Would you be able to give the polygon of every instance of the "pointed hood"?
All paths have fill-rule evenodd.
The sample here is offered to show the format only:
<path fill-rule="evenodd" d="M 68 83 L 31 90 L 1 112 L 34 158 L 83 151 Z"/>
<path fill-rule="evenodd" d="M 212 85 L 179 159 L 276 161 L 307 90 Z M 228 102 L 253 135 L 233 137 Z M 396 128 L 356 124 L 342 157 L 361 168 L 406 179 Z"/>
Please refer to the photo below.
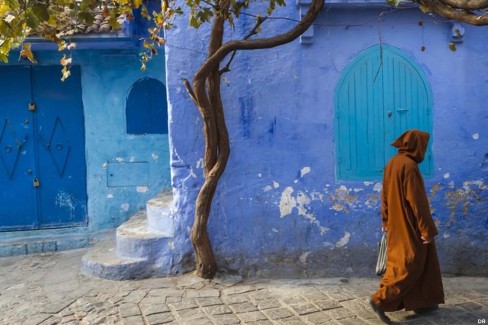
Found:
<path fill-rule="evenodd" d="M 399 149 L 398 153 L 403 153 L 410 157 L 418 163 L 421 163 L 424 159 L 428 144 L 430 136 L 430 134 L 421 130 L 411 129 L 404 133 L 394 141 L 391 145 Z"/>

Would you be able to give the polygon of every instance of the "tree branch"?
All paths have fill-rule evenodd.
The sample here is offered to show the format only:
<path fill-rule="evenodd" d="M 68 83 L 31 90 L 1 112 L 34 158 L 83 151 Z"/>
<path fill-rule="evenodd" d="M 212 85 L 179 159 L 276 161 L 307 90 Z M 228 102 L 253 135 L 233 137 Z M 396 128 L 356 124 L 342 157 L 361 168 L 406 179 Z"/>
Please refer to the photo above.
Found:
<path fill-rule="evenodd" d="M 195 94 L 192 88 L 190 83 L 187 79 L 183 78 L 184 79 L 181 79 L 187 91 L 187 92 L 192 100 L 195 104 L 196 105 L 198 104 L 196 99 Z"/>
<path fill-rule="evenodd" d="M 455 20 L 473 25 L 480 26 L 488 25 L 488 14 L 478 14 L 462 9 L 456 9 L 444 4 L 438 0 L 416 0 L 414 1 L 428 8 L 432 12 L 449 19 Z M 451 1 L 453 0 L 446 0 Z"/>
<path fill-rule="evenodd" d="M 260 16 L 256 17 L 256 24 L 253 28 L 244 38 L 244 40 L 248 39 L 254 35 L 256 35 L 258 32 L 259 27 L 269 18 L 267 17 L 258 17 Z M 233 51 L 231 57 L 227 63 L 219 72 L 221 74 L 225 73 L 230 71 L 230 66 L 234 58 L 237 51 Z"/>
<path fill-rule="evenodd" d="M 206 61 L 195 75 L 194 82 L 195 87 L 195 81 L 205 79 L 204 76 L 208 74 L 213 69 L 219 66 L 220 62 L 231 52 L 238 50 L 250 50 L 271 48 L 291 42 L 305 32 L 312 24 L 319 14 L 324 4 L 324 0 L 313 0 L 309 9 L 306 14 L 300 22 L 287 32 L 273 37 L 248 40 L 238 40 L 230 41 L 224 44 L 210 57 Z"/>
<path fill-rule="evenodd" d="M 488 7 L 488 0 L 440 0 L 443 4 L 449 6 L 453 8 L 467 10 L 478 10 L 487 9 Z"/>

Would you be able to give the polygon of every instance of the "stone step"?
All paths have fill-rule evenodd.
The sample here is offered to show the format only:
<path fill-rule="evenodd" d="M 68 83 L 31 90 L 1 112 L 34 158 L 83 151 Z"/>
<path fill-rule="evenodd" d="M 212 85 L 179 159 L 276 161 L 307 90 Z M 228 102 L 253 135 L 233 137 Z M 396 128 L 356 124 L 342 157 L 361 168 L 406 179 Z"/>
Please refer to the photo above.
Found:
<path fill-rule="evenodd" d="M 118 227 L 112 240 L 101 242 L 82 258 L 82 270 L 85 274 L 113 280 L 139 279 L 153 276 L 166 276 L 174 273 L 173 258 L 173 222 L 171 210 L 172 200 L 172 192 L 163 192 L 147 202 L 146 211 L 139 211 L 125 223 Z"/>
<path fill-rule="evenodd" d="M 164 191 L 159 194 L 153 198 L 148 201 L 146 205 L 147 218 L 148 222 L 147 225 L 148 229 L 159 232 L 169 237 L 173 237 L 173 227 L 174 223 L 173 218 L 172 207 L 173 197 L 172 192 L 168 191 Z"/>
<path fill-rule="evenodd" d="M 165 251 L 165 248 L 173 237 L 168 237 L 166 233 L 152 230 L 148 228 L 148 221 L 146 211 L 139 211 L 128 221 L 117 228 L 116 233 L 116 255 L 119 257 L 130 258 L 155 259 Z"/>
<path fill-rule="evenodd" d="M 82 273 L 86 275 L 115 280 L 123 280 L 147 278 L 151 275 L 148 265 L 148 261 L 144 259 L 134 259 L 117 257 L 115 253 L 115 240 L 108 241 L 102 242 L 93 248 L 86 254 L 82 257 Z"/>

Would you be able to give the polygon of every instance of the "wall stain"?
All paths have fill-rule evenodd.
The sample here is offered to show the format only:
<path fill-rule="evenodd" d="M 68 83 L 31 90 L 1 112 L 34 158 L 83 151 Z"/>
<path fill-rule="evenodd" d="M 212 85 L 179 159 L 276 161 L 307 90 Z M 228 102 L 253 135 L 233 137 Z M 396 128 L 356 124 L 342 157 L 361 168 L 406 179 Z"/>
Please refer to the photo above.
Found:
<path fill-rule="evenodd" d="M 445 190 L 444 201 L 449 212 L 449 219 L 446 223 L 446 226 L 450 226 L 456 224 L 461 212 L 464 217 L 469 216 L 469 207 L 479 203 L 483 200 L 481 192 L 487 190 L 488 190 L 488 186 L 484 184 L 483 180 L 476 180 L 474 181 L 465 181 L 461 187 L 456 187 L 451 184 L 447 188 L 438 183 L 433 185 L 430 190 L 430 195 L 431 201 L 439 193 Z M 430 210 L 434 210 L 432 206 Z"/>
<path fill-rule="evenodd" d="M 337 189 L 336 188 L 335 193 L 329 196 L 329 200 L 332 204 L 331 210 L 340 211 L 347 213 L 350 213 L 349 207 L 353 205 L 358 201 L 358 197 L 351 194 L 352 189 L 347 189 L 347 186 L 342 185 Z"/>

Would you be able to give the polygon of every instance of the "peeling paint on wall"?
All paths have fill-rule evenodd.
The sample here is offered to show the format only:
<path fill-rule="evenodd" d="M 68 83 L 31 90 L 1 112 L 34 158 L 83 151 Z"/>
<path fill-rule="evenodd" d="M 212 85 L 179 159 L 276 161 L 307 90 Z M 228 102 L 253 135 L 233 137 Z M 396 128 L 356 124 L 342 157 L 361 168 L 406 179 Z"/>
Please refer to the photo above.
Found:
<path fill-rule="evenodd" d="M 310 203 L 315 200 L 310 197 L 305 193 L 301 191 L 298 191 L 295 197 L 291 196 L 294 191 L 292 187 L 287 187 L 282 193 L 280 203 L 280 218 L 290 215 L 295 208 L 299 216 L 301 216 L 308 220 L 311 223 L 319 227 L 320 234 L 322 235 L 329 230 L 328 228 L 321 226 L 319 221 L 316 219 L 315 215 L 311 212 Z M 321 198 L 315 195 L 314 198 Z"/>
<path fill-rule="evenodd" d="M 332 204 L 331 210 L 340 211 L 347 213 L 349 213 L 348 205 L 353 205 L 357 200 L 357 196 L 351 195 L 351 189 L 348 189 L 345 185 L 341 185 L 335 192 L 334 194 L 330 195 L 329 200 Z"/>
<path fill-rule="evenodd" d="M 125 211 L 128 211 L 130 206 L 128 203 L 124 203 L 121 205 L 121 209 Z"/>
<path fill-rule="evenodd" d="M 280 202 L 280 217 L 282 218 L 286 216 L 291 214 L 294 207 L 296 207 L 296 200 L 290 195 L 294 192 L 292 187 L 286 187 L 282 194 Z"/>
<path fill-rule="evenodd" d="M 382 183 L 376 183 L 373 188 L 373 190 L 380 193 L 381 192 L 383 188 Z"/>
<path fill-rule="evenodd" d="M 311 172 L 311 168 L 309 167 L 303 167 L 300 172 L 300 175 L 302 178 L 307 174 Z"/>
<path fill-rule="evenodd" d="M 451 182 L 445 187 L 438 183 L 433 185 L 430 190 L 430 196 L 432 200 L 440 191 L 446 190 L 444 198 L 446 206 L 450 212 L 450 217 L 445 226 L 450 226 L 456 223 L 461 212 L 464 216 L 469 215 L 469 207 L 481 201 L 482 200 L 482 196 L 481 192 L 488 190 L 488 186 L 484 183 L 484 179 L 477 180 L 464 181 L 461 187 L 455 187 L 453 182 Z"/>
<path fill-rule="evenodd" d="M 74 216 L 75 214 L 75 207 L 74 198 L 70 193 L 62 192 L 62 191 L 57 193 L 55 200 L 55 205 L 61 208 L 66 208 L 66 209 L 70 216 Z"/>
<path fill-rule="evenodd" d="M 204 162 L 203 158 L 200 158 L 197 162 L 196 164 L 196 168 L 203 169 L 204 167 Z"/>
<path fill-rule="evenodd" d="M 351 235 L 350 233 L 346 231 L 343 237 L 337 242 L 335 246 L 339 248 L 344 246 L 347 245 L 350 239 Z"/>
<path fill-rule="evenodd" d="M 302 254 L 299 258 L 299 259 L 302 264 L 306 264 L 308 256 L 312 253 L 310 252 L 306 252 Z"/>
<path fill-rule="evenodd" d="M 149 190 L 147 186 L 138 186 L 137 188 L 136 186 L 136 191 L 139 193 L 145 193 Z"/>
<path fill-rule="evenodd" d="M 379 207 L 381 203 L 381 199 L 379 195 L 380 194 L 368 194 L 367 196 L 368 198 L 365 203 L 366 206 L 371 209 L 374 209 Z"/>

